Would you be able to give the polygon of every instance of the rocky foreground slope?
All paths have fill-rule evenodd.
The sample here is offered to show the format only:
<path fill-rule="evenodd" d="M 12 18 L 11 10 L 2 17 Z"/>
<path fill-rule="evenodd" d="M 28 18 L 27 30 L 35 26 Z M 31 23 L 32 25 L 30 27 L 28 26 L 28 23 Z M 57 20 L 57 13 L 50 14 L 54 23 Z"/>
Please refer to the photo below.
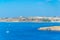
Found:
<path fill-rule="evenodd" d="M 39 30 L 49 30 L 56 31 L 60 31 L 60 26 L 53 26 L 49 27 L 41 27 L 37 29 Z"/>

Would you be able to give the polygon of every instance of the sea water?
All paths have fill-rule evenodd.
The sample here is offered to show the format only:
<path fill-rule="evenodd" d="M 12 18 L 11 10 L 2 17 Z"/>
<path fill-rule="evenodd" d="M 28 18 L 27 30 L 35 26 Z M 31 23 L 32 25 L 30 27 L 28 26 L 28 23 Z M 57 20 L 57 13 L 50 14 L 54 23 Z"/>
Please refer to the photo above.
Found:
<path fill-rule="evenodd" d="M 0 22 L 0 40 L 60 40 L 60 32 L 58 31 L 46 31 L 48 30 L 44 31 L 37 30 L 38 28 L 43 27 L 56 26 L 60 26 L 60 23 L 56 23 L 55 21 L 55 23 L 49 22 L 43 22 L 39 23 L 31 22 Z"/>

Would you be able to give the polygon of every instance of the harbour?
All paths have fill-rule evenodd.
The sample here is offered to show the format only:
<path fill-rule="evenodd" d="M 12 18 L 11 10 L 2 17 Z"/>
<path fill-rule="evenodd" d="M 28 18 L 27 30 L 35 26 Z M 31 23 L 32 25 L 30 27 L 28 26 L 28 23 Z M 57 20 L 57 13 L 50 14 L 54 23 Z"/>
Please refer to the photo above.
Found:
<path fill-rule="evenodd" d="M 56 31 L 46 31 L 48 30 L 44 31 L 37 30 L 37 28 L 44 27 L 49 26 L 47 27 L 52 26 L 60 26 L 60 23 L 55 23 L 49 22 L 45 23 L 47 22 L 41 23 L 37 23 L 29 22 L 31 23 L 20 22 L 14 23 L 16 22 L 5 23 L 7 22 L 0 22 L 0 40 L 56 40 L 54 39 L 59 40 L 60 40 L 60 35 L 59 37 L 60 33 L 60 32 Z"/>

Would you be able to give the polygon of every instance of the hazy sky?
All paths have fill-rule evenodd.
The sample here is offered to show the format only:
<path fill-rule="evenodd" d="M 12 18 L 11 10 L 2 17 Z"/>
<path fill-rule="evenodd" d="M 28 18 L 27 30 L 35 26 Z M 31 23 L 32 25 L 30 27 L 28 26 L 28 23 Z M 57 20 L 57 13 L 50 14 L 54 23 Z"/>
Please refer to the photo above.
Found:
<path fill-rule="evenodd" d="M 13 17 L 16 16 L 14 17 L 19 16 L 60 16 L 60 0 L 0 0 L 0 17 Z"/>

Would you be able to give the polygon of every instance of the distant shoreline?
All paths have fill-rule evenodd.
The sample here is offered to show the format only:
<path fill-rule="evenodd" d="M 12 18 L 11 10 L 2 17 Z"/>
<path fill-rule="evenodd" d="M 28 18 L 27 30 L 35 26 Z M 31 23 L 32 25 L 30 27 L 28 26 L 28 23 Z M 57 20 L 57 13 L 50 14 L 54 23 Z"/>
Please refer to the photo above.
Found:
<path fill-rule="evenodd" d="M 60 22 L 60 17 L 43 17 L 45 16 L 41 17 L 41 16 L 29 17 L 20 16 L 20 17 L 11 18 L 5 17 L 4 18 L 0 18 L 0 22 Z"/>
<path fill-rule="evenodd" d="M 20 22 L 27 23 L 60 23 L 60 22 L 26 22 L 22 21 Z M 9 22 L 7 21 L 2 21 L 3 22 Z M 15 22 L 13 23 L 17 23 L 19 22 Z M 11 20 L 11 22 L 12 22 L 12 21 Z M 1 22 L 1 21 L 0 21 L 0 22 Z"/>

